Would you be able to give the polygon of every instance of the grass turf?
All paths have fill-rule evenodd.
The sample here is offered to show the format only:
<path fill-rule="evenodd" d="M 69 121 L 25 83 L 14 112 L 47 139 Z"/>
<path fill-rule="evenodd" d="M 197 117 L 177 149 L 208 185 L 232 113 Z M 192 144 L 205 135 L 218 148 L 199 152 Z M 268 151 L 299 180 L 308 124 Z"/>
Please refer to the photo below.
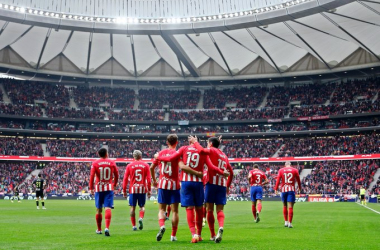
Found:
<path fill-rule="evenodd" d="M 380 215 L 354 203 L 297 203 L 294 210 L 293 229 L 283 227 L 282 202 L 263 202 L 263 210 L 260 217 L 262 221 L 257 224 L 253 222 L 250 202 L 229 202 L 225 209 L 226 216 L 223 241 L 219 244 L 209 241 L 210 234 L 207 224 L 202 233 L 204 241 L 196 244 L 190 244 L 191 237 L 186 220 L 185 208 L 180 208 L 180 222 L 177 235 L 178 242 L 170 242 L 171 222 L 166 222 L 166 232 L 161 242 L 156 242 L 156 235 L 159 229 L 157 218 L 158 206 L 151 201 L 147 202 L 143 231 L 132 231 L 129 215 L 129 208 L 125 200 L 115 200 L 115 208 L 112 212 L 112 220 L 110 229 L 111 237 L 95 234 L 96 227 L 94 201 L 60 200 L 46 200 L 47 210 L 37 210 L 34 201 L 25 200 L 20 203 L 1 200 L 0 205 L 1 220 L 0 249 L 167 249 L 171 248 L 192 249 L 293 249 L 380 249 L 379 231 L 380 225 Z M 380 212 L 380 204 L 368 204 L 371 208 Z"/>

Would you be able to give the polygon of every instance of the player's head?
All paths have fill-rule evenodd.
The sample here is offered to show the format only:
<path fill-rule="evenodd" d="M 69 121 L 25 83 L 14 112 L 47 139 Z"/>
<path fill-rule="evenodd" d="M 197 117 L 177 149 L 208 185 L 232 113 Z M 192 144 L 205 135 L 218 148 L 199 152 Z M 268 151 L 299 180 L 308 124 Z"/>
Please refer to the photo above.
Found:
<path fill-rule="evenodd" d="M 167 145 L 170 146 L 177 146 L 178 142 L 178 136 L 175 134 L 169 134 L 167 137 Z"/>
<path fill-rule="evenodd" d="M 40 172 L 38 175 L 39 179 L 42 175 Z"/>
<path fill-rule="evenodd" d="M 107 149 L 106 148 L 102 148 L 100 149 L 99 149 L 98 153 L 99 157 L 103 158 L 107 158 L 108 154 Z"/>
<path fill-rule="evenodd" d="M 133 153 L 133 157 L 135 160 L 139 160 L 142 159 L 142 152 L 139 150 L 134 150 Z"/>
<path fill-rule="evenodd" d="M 254 164 L 253 167 L 254 169 L 258 169 L 259 167 L 259 165 L 258 164 Z"/>
<path fill-rule="evenodd" d="M 291 162 L 290 161 L 286 161 L 285 164 L 286 167 L 290 167 L 291 166 Z"/>
<path fill-rule="evenodd" d="M 212 137 L 208 139 L 208 147 L 212 147 L 210 146 L 217 148 L 218 148 L 220 144 L 220 140 L 216 137 Z"/>

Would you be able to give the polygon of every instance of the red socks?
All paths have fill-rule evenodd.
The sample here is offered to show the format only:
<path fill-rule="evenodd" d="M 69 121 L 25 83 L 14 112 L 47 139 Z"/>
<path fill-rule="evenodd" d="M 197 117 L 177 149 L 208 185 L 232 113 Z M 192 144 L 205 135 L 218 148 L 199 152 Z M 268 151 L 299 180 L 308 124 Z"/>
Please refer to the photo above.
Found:
<path fill-rule="evenodd" d="M 197 235 L 201 236 L 202 228 L 203 212 L 203 208 L 198 208 L 200 209 L 196 209 L 196 227 Z"/>
<path fill-rule="evenodd" d="M 292 223 L 293 215 L 293 208 L 289 208 L 288 211 L 289 222 Z"/>
<path fill-rule="evenodd" d="M 205 207 L 203 207 L 203 218 L 206 218 L 207 212 Z"/>
<path fill-rule="evenodd" d="M 187 220 L 189 227 L 190 230 L 192 235 L 196 234 L 195 233 L 195 216 L 194 209 L 191 209 L 187 208 L 186 210 L 187 216 Z"/>
<path fill-rule="evenodd" d="M 288 221 L 288 213 L 287 208 L 285 205 L 283 208 L 283 213 L 285 221 Z"/>
<path fill-rule="evenodd" d="M 101 231 L 102 219 L 102 214 L 96 214 L 96 220 L 98 231 Z"/>
<path fill-rule="evenodd" d="M 223 210 L 222 210 L 218 212 L 217 213 L 217 218 L 219 225 L 219 227 L 224 227 L 224 222 L 225 216 Z"/>
<path fill-rule="evenodd" d="M 261 213 L 262 207 L 262 203 L 258 203 L 257 208 L 258 212 Z"/>
<path fill-rule="evenodd" d="M 171 206 L 169 205 L 167 208 L 167 212 L 166 216 L 169 217 L 170 217 L 171 210 Z"/>
<path fill-rule="evenodd" d="M 160 227 L 165 226 L 165 219 L 159 219 L 159 225 Z"/>
<path fill-rule="evenodd" d="M 207 219 L 209 227 L 211 234 L 211 238 L 215 236 L 215 227 L 214 229 L 215 220 L 214 216 L 213 211 L 207 211 Z"/>
<path fill-rule="evenodd" d="M 256 206 L 254 205 L 252 205 L 252 213 L 255 220 L 256 220 Z"/>
<path fill-rule="evenodd" d="M 109 209 L 105 210 L 105 227 L 108 228 L 109 228 L 111 221 L 111 211 L 112 210 Z"/>
<path fill-rule="evenodd" d="M 143 210 L 142 209 L 139 213 L 139 218 L 144 218 L 145 211 Z"/>
<path fill-rule="evenodd" d="M 177 230 L 178 227 L 176 226 L 172 226 L 172 232 L 171 236 L 176 236 Z"/>
<path fill-rule="evenodd" d="M 136 225 L 136 221 L 135 216 L 131 216 L 131 218 L 132 226 L 135 227 Z"/>

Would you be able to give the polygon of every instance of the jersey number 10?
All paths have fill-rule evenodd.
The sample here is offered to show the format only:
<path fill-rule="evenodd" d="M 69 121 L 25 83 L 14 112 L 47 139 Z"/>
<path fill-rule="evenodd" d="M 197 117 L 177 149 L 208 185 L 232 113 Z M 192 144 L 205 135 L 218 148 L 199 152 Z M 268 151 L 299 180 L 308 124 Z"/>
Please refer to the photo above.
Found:
<path fill-rule="evenodd" d="M 101 167 L 99 168 L 100 176 L 100 180 L 110 180 L 111 176 L 111 169 L 108 167 Z"/>

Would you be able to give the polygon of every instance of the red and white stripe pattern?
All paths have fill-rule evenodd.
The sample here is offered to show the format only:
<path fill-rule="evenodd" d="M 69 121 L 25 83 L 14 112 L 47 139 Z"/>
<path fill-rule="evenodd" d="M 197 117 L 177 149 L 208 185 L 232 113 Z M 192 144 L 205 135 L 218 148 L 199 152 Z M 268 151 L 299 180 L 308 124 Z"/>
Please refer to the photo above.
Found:
<path fill-rule="evenodd" d="M 164 177 L 160 179 L 158 184 L 158 188 L 168 190 L 177 190 L 177 186 L 175 181 Z"/>
<path fill-rule="evenodd" d="M 203 182 L 202 178 L 196 176 L 191 174 L 185 173 L 187 172 L 182 172 L 182 176 L 181 180 L 184 181 L 200 182 Z"/>
<path fill-rule="evenodd" d="M 281 188 L 281 192 L 286 192 L 295 191 L 295 186 L 293 185 L 288 184 L 284 184 Z"/>
<path fill-rule="evenodd" d="M 221 175 L 217 174 L 214 176 L 213 177 L 212 184 L 226 187 L 227 185 L 227 181 L 225 177 Z"/>
<path fill-rule="evenodd" d="M 135 194 L 139 194 L 146 193 L 146 189 L 145 185 L 140 184 L 136 184 L 130 188 L 130 193 Z"/>
<path fill-rule="evenodd" d="M 108 183 L 103 183 L 99 182 L 99 183 L 95 185 L 95 192 L 97 192 L 112 191 L 113 189 L 113 185 Z"/>

